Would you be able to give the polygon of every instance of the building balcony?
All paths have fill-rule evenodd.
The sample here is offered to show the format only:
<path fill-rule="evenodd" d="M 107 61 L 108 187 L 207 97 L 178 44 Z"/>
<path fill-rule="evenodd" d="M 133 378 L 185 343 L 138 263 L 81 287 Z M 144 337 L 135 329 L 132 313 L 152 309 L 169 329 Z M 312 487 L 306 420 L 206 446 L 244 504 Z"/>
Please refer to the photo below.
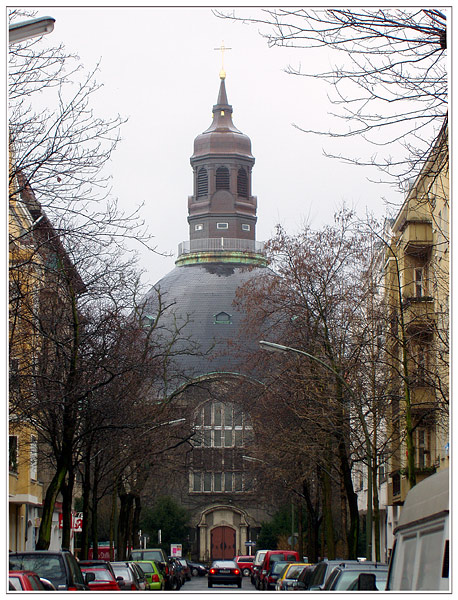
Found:
<path fill-rule="evenodd" d="M 409 483 L 404 469 L 403 469 L 391 474 L 388 483 L 387 504 L 391 506 L 396 505 L 402 505 L 406 498 L 409 489 Z M 415 468 L 416 482 L 417 484 L 435 472 L 435 467 L 428 467 L 424 468 Z"/>
<path fill-rule="evenodd" d="M 433 241 L 433 233 L 431 221 L 413 220 L 411 221 L 407 221 L 404 229 L 402 233 L 401 239 L 404 244 L 406 254 L 420 255 L 423 254 L 431 248 Z"/>
<path fill-rule="evenodd" d="M 221 237 L 217 238 L 205 238 L 185 241 L 179 244 L 178 249 L 178 257 L 188 254 L 199 252 L 238 252 L 265 255 L 265 246 L 263 242 L 258 242 L 254 240 L 246 239 L 230 238 Z"/>

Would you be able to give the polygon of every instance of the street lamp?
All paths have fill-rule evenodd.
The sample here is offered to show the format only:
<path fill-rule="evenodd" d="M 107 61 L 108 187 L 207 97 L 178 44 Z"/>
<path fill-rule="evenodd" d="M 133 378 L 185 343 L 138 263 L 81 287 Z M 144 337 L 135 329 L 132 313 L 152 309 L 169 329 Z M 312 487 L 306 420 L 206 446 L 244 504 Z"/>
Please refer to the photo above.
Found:
<path fill-rule="evenodd" d="M 51 17 L 42 17 L 9 25 L 9 44 L 19 43 L 34 37 L 38 37 L 52 32 L 54 28 L 55 19 Z"/>

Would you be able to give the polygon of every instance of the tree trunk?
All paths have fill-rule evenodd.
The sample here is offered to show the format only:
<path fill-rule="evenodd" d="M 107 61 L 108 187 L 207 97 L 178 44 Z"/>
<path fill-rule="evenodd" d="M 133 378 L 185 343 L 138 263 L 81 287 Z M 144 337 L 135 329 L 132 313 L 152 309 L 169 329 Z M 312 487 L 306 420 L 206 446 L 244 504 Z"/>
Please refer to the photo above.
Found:
<path fill-rule="evenodd" d="M 63 500 L 62 507 L 63 514 L 62 543 L 62 549 L 70 549 L 71 544 L 72 522 L 72 508 L 73 492 L 75 476 L 72 468 L 68 470 L 67 482 L 64 481 L 61 488 Z"/>
<path fill-rule="evenodd" d="M 90 488 L 91 490 L 90 481 L 90 465 L 91 453 L 89 448 L 87 447 L 84 468 L 84 475 L 82 484 L 83 516 L 81 550 L 80 556 L 82 560 L 88 559 L 89 551 L 90 512 Z"/>
<path fill-rule="evenodd" d="M 332 511 L 332 493 L 330 477 L 324 470 L 321 470 L 321 482 L 323 497 L 323 516 L 326 544 L 326 556 L 330 559 L 336 558 L 335 540 L 334 525 Z"/>
<path fill-rule="evenodd" d="M 114 549 L 114 541 L 115 521 L 116 515 L 117 493 L 117 479 L 116 477 L 113 485 L 112 500 L 112 504 L 110 518 L 110 561 L 114 561 L 115 556 Z"/>
<path fill-rule="evenodd" d="M 131 538 L 134 549 L 136 547 L 140 547 L 141 541 L 139 538 L 138 533 L 140 529 L 141 500 L 140 495 L 135 495 L 134 503 L 135 503 L 133 514 L 132 525 L 132 534 Z"/>
<path fill-rule="evenodd" d="M 94 467 L 94 472 L 92 492 L 92 503 L 91 512 L 92 516 L 91 527 L 91 533 L 93 553 L 93 559 L 98 559 L 98 496 L 98 492 L 97 461 Z"/>
<path fill-rule="evenodd" d="M 310 562 L 314 563 L 318 561 L 319 551 L 319 529 L 321 520 L 318 516 L 318 501 L 316 508 L 313 504 L 309 487 L 306 480 L 304 480 L 302 485 L 303 493 L 305 499 L 308 516 L 308 529 L 309 533 L 308 538 L 308 545 L 307 554 Z"/>
<path fill-rule="evenodd" d="M 121 491 L 119 494 L 120 504 L 118 523 L 117 559 L 119 562 L 127 559 L 127 550 L 129 543 L 130 534 L 129 527 L 131 521 L 133 498 L 131 493 Z"/>
<path fill-rule="evenodd" d="M 36 550 L 48 550 L 50 542 L 52 524 L 52 520 L 56 499 L 61 487 L 67 473 L 67 466 L 60 464 L 56 469 L 56 471 L 48 487 L 43 505 L 43 509 L 38 540 L 36 546 Z"/>

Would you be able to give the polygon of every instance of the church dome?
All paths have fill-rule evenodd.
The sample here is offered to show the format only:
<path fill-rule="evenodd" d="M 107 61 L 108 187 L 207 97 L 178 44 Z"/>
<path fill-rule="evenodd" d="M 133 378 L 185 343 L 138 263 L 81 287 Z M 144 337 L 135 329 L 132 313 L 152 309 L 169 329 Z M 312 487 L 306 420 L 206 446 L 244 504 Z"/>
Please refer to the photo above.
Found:
<path fill-rule="evenodd" d="M 223 77 L 221 80 L 217 104 L 213 106 L 213 121 L 209 128 L 201 134 L 196 137 L 194 143 L 194 152 L 191 158 L 191 162 L 214 155 L 222 156 L 220 155 L 229 156 L 234 155 L 253 159 L 251 152 L 251 143 L 250 138 L 238 130 L 234 125 L 232 121 L 232 106 L 228 103 L 225 85 L 225 80 Z"/>
<path fill-rule="evenodd" d="M 153 316 L 157 313 L 158 293 L 163 304 L 168 306 L 173 303 L 173 308 L 165 312 L 158 322 L 158 326 L 170 336 L 174 329 L 180 329 L 180 340 L 175 350 L 182 350 L 183 354 L 177 357 L 176 366 L 179 372 L 185 373 L 188 379 L 216 372 L 225 372 L 238 373 L 243 372 L 243 365 L 236 347 L 231 348 L 230 342 L 233 341 L 247 349 L 255 350 L 258 343 L 245 335 L 243 324 L 244 313 L 236 309 L 233 305 L 237 289 L 253 278 L 273 273 L 270 269 L 263 267 L 248 268 L 238 263 L 209 263 L 178 266 L 165 276 L 151 289 L 146 298 L 145 313 Z M 197 345 L 191 348 L 190 343 Z"/>

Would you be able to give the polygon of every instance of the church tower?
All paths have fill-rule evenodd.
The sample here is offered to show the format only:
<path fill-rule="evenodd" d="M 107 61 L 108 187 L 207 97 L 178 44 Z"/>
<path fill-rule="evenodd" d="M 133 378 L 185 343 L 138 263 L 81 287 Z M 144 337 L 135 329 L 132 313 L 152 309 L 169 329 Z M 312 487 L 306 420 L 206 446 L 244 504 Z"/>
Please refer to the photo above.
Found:
<path fill-rule="evenodd" d="M 260 384 L 246 369 L 244 358 L 238 348 L 257 349 L 259 340 L 250 338 L 243 321 L 244 315 L 234 304 L 237 290 L 244 284 L 256 278 L 270 276 L 262 244 L 256 241 L 257 201 L 252 192 L 252 171 L 255 160 L 251 152 L 251 140 L 235 127 L 232 120 L 232 108 L 227 99 L 225 75 L 222 71 L 217 101 L 213 108 L 213 120 L 210 127 L 196 137 L 190 162 L 193 172 L 193 193 L 188 199 L 189 240 L 180 244 L 175 268 L 158 282 L 147 295 L 145 311 L 155 323 L 159 295 L 162 303 L 172 307 L 171 312 L 161 315 L 158 321 L 162 335 L 179 331 L 179 354 L 175 358 L 175 381 L 168 381 L 168 389 L 180 390 L 176 416 L 186 418 L 188 429 L 193 431 L 191 451 L 188 446 L 179 465 L 181 475 L 168 478 L 168 493 L 190 511 L 193 531 L 190 541 L 192 557 L 196 560 L 207 561 L 247 554 L 262 522 L 268 518 L 253 488 L 252 465 L 245 463 L 254 443 L 254 430 L 249 411 L 251 394 L 260 392 L 252 387 Z M 190 342 L 197 345 L 199 351 L 186 352 Z"/>
<path fill-rule="evenodd" d="M 257 199 L 252 194 L 252 170 L 255 160 L 251 153 L 251 140 L 235 127 L 232 120 L 232 107 L 228 102 L 225 84 L 225 74 L 222 70 L 217 102 L 213 107 L 213 120 L 209 128 L 195 138 L 194 151 L 190 160 L 193 171 L 193 195 L 188 198 L 189 242 L 184 242 L 180 245 L 177 265 L 189 264 L 197 260 L 204 261 L 219 260 L 266 265 L 262 254 L 262 245 L 256 243 Z"/>

